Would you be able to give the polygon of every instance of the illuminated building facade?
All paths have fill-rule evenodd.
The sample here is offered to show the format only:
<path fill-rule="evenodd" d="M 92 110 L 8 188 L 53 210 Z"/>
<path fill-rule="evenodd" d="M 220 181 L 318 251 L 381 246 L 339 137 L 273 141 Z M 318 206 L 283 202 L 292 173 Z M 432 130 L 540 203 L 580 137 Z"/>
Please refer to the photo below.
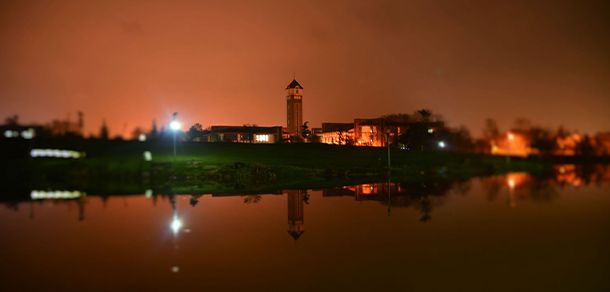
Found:
<path fill-rule="evenodd" d="M 423 123 L 415 122 L 399 122 L 387 121 L 383 118 L 369 119 L 355 119 L 353 123 L 323 123 L 321 133 L 317 134 L 321 137 L 321 142 L 328 144 L 347 145 L 362 146 L 387 147 L 387 131 L 389 130 L 389 135 L 390 143 L 395 143 L 400 135 L 405 134 L 409 128 L 415 125 L 426 127 L 430 135 L 433 135 L 445 126 L 442 122 L 427 122 Z"/>
<path fill-rule="evenodd" d="M 250 143 L 274 143 L 279 141 L 282 136 L 282 127 L 277 126 L 273 127 L 259 127 L 255 126 L 249 127 L 241 126 L 212 126 L 210 130 L 204 131 L 202 141 L 207 142 L 227 142 Z"/>

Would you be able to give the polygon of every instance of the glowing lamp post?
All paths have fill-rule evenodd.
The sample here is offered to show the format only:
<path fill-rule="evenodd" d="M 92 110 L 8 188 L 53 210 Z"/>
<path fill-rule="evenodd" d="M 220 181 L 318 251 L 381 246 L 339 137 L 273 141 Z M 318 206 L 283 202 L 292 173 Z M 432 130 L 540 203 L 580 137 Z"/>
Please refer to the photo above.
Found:
<path fill-rule="evenodd" d="M 174 132 L 173 136 L 174 143 L 173 147 L 174 153 L 174 166 L 176 163 L 176 139 L 177 131 L 180 130 L 181 126 L 181 124 L 180 123 L 176 121 L 177 112 L 176 111 L 173 115 L 173 118 L 171 124 L 170 122 L 170 127 L 173 131 Z"/>
<path fill-rule="evenodd" d="M 391 165 L 390 162 L 390 129 L 387 129 L 387 141 L 388 157 L 388 167 L 389 169 Z"/>

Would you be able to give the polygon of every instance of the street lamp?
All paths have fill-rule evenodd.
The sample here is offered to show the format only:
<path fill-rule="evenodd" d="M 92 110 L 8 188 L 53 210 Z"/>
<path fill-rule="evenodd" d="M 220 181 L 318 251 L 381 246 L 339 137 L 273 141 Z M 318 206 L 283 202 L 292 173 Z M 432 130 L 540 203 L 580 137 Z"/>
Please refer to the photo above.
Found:
<path fill-rule="evenodd" d="M 176 111 L 173 115 L 172 122 L 170 123 L 170 127 L 174 132 L 173 136 L 174 143 L 173 147 L 174 153 L 174 166 L 176 163 L 176 139 L 177 131 L 180 130 L 181 126 L 181 124 L 180 123 L 176 121 L 177 112 Z"/>
<path fill-rule="evenodd" d="M 511 142 L 514 138 L 514 135 L 512 133 L 508 132 L 507 137 L 507 157 L 506 155 L 507 164 L 510 164 L 510 151 Z"/>
<path fill-rule="evenodd" d="M 388 157 L 388 167 L 389 169 L 391 165 L 390 162 L 390 129 L 388 128 L 386 132 L 387 132 L 387 141 Z"/>

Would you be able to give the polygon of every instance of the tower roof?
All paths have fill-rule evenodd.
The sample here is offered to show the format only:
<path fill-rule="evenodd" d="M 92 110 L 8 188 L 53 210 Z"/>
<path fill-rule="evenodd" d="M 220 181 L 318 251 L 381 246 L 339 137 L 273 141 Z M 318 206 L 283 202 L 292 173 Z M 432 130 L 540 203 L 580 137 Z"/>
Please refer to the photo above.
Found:
<path fill-rule="evenodd" d="M 293 79 L 293 81 L 288 85 L 286 89 L 295 88 L 297 87 L 295 86 L 299 86 L 302 90 L 304 88 L 295 80 L 297 79 Z"/>
<path fill-rule="evenodd" d="M 288 231 L 289 234 L 293 237 L 295 241 L 299 239 L 299 237 L 305 232 L 303 231 L 296 232 L 292 231 Z"/>

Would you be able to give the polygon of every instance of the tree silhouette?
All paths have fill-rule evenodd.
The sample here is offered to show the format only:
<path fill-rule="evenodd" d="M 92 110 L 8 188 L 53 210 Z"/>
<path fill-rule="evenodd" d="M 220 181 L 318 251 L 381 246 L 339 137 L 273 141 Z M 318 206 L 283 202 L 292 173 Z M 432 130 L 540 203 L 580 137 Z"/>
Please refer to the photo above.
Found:
<path fill-rule="evenodd" d="M 100 130 L 100 139 L 107 140 L 108 140 L 109 137 L 109 133 L 108 128 L 104 119 L 102 126 Z"/>
<path fill-rule="evenodd" d="M 7 117 L 5 120 L 5 124 L 8 125 L 18 125 L 19 116 L 17 115 L 15 115 L 11 117 Z"/>
<path fill-rule="evenodd" d="M 156 120 L 153 120 L 152 123 L 152 128 L 150 132 L 150 138 L 154 139 L 158 137 L 158 133 L 159 134 L 157 129 Z"/>

